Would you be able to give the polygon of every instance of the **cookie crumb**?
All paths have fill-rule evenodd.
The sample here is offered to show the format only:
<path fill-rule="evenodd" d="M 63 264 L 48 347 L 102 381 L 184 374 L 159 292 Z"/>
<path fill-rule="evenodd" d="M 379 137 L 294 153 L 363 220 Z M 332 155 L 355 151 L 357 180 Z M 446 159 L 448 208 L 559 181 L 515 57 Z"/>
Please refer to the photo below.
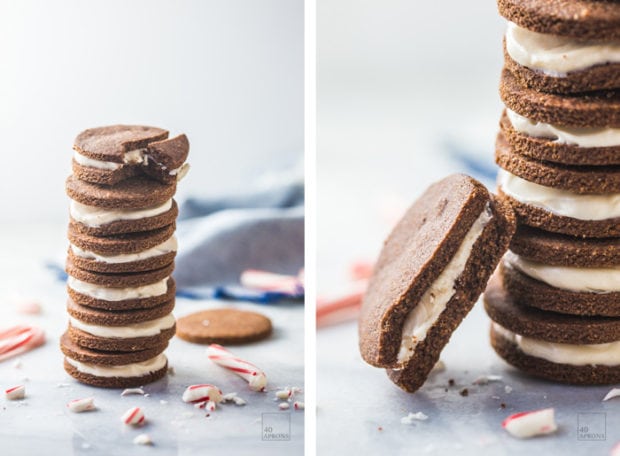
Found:
<path fill-rule="evenodd" d="M 449 386 L 454 386 L 455 384 L 455 380 L 453 379 L 449 379 L 448 382 Z"/>
<path fill-rule="evenodd" d="M 500 407 L 501 409 L 505 409 L 506 407 L 506 405 L 503 401 L 501 404 L 500 402 Z"/>
<path fill-rule="evenodd" d="M 459 393 L 461 396 L 465 397 L 469 395 L 469 392 L 467 388 L 463 388 Z"/>

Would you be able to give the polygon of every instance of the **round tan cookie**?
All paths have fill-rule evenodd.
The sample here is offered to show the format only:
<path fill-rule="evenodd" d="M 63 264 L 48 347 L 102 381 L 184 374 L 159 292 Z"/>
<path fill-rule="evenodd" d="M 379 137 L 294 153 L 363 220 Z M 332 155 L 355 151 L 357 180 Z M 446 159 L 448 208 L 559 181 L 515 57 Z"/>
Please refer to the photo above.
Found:
<path fill-rule="evenodd" d="M 211 309 L 190 314 L 177 320 L 177 336 L 190 342 L 205 344 L 213 343 L 228 344 L 242 344 L 261 340 L 271 335 L 272 327 L 270 319 L 258 313 L 233 309 Z"/>

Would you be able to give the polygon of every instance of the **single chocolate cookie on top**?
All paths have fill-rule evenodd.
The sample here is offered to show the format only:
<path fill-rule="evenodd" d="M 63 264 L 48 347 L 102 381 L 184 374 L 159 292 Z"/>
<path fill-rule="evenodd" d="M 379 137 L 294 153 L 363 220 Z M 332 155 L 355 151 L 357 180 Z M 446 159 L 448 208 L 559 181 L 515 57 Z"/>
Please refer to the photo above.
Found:
<path fill-rule="evenodd" d="M 508 246 L 515 229 L 515 218 L 510 206 L 493 198 L 482 184 L 467 176 L 452 175 L 434 184 L 412 205 L 385 242 L 363 301 L 359 325 L 359 346 L 363 359 L 373 366 L 391 368 L 388 372 L 390 379 L 405 391 L 414 392 L 423 384 L 453 332 L 478 298 L 491 274 Z"/>

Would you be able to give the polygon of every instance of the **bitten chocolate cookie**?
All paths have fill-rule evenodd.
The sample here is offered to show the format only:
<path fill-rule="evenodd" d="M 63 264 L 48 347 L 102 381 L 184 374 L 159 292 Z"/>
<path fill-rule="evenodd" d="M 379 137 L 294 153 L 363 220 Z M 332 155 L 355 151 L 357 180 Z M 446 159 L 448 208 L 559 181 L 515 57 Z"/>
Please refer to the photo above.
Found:
<path fill-rule="evenodd" d="M 120 311 L 138 309 L 149 309 L 163 304 L 174 299 L 176 291 L 176 284 L 172 277 L 162 281 L 145 287 L 120 289 L 101 287 L 83 282 L 79 281 L 75 278 L 69 277 L 67 285 L 67 291 L 70 298 L 79 305 L 99 309 L 113 311 Z"/>
<path fill-rule="evenodd" d="M 565 36 L 570 36 L 581 39 L 606 40 L 615 40 L 620 39 L 620 7 L 615 1 L 584 0 L 497 0 L 499 13 L 508 20 L 530 30 L 543 33 Z"/>
<path fill-rule="evenodd" d="M 73 171 L 78 179 L 96 184 L 115 185 L 126 179 L 145 174 L 165 183 L 172 183 L 180 179 L 187 168 L 184 164 L 189 151 L 189 142 L 184 134 L 168 140 L 168 132 L 156 127 L 124 125 L 115 125 L 90 129 L 79 134 L 75 141 L 74 148 Z"/>
<path fill-rule="evenodd" d="M 500 167 L 521 178 L 544 186 L 567 190 L 578 194 L 585 193 L 601 194 L 606 193 L 620 193 L 620 167 L 568 166 L 539 161 L 515 152 L 507 141 L 501 131 L 497 137 L 495 147 L 495 161 Z"/>
<path fill-rule="evenodd" d="M 485 309 L 493 321 L 491 333 L 491 344 L 500 357 L 516 367 L 532 375 L 564 383 L 579 384 L 608 384 L 620 382 L 620 360 L 617 355 L 620 344 L 620 319 L 596 317 L 585 318 L 543 311 L 518 305 L 504 289 L 500 276 L 496 274 L 490 281 L 484 296 Z"/>
<path fill-rule="evenodd" d="M 608 238 L 620 236 L 620 194 L 580 194 L 561 189 L 544 186 L 528 181 L 502 169 L 498 174 L 498 192 L 500 197 L 508 201 L 516 212 L 519 223 L 556 233 L 566 234 L 584 238 Z"/>
<path fill-rule="evenodd" d="M 531 120 L 559 126 L 586 127 L 605 127 L 620 128 L 620 91 L 606 91 L 575 95 L 562 95 L 540 92 L 521 85 L 508 69 L 503 69 L 500 84 L 500 95 L 502 100 L 509 109 Z"/>
<path fill-rule="evenodd" d="M 70 174 L 66 181 L 66 193 L 73 200 L 83 205 L 103 209 L 108 209 L 116 211 L 123 210 L 131 210 L 153 208 L 160 206 L 172 199 L 176 190 L 176 183 L 163 184 L 143 176 L 131 178 L 111 187 L 91 183 L 80 180 Z"/>
<path fill-rule="evenodd" d="M 468 176 L 452 175 L 434 184 L 412 205 L 385 242 L 363 301 L 359 325 L 359 347 L 364 360 L 374 366 L 391 368 L 388 373 L 392 381 L 406 391 L 413 392 L 422 385 L 451 335 L 478 298 L 492 272 L 507 248 L 515 228 L 515 217 L 509 206 L 492 198 L 484 186 Z"/>
<path fill-rule="evenodd" d="M 582 147 L 571 143 L 558 141 L 557 133 L 547 133 L 543 136 L 531 136 L 526 133 L 517 131 L 510 120 L 505 110 L 500 121 L 501 133 L 514 152 L 541 161 L 551 162 L 566 165 L 592 165 L 599 166 L 603 165 L 616 166 L 620 165 L 620 146 L 598 147 Z M 518 119 L 524 122 L 529 122 L 525 119 Z M 548 128 L 550 132 L 552 127 Z"/>
<path fill-rule="evenodd" d="M 272 325 L 270 319 L 258 313 L 225 308 L 227 309 L 214 309 L 196 312 L 180 318 L 177 323 L 177 336 L 190 342 L 205 344 L 216 343 L 229 345 L 234 344 L 241 344 L 258 341 L 264 339 L 272 333 Z"/>

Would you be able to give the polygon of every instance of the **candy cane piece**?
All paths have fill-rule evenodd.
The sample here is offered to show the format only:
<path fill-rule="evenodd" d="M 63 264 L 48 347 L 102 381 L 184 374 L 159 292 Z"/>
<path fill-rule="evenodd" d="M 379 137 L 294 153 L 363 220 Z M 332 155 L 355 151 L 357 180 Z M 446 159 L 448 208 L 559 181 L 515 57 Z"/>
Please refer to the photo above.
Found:
<path fill-rule="evenodd" d="M 142 425 L 145 421 L 145 416 L 143 412 L 140 407 L 134 407 L 126 411 L 121 418 L 124 424 L 128 425 L 137 426 Z"/>
<path fill-rule="evenodd" d="M 258 270 L 246 270 L 241 275 L 240 282 L 244 287 L 256 289 L 264 291 L 280 292 L 292 294 L 296 294 L 303 291 L 303 286 L 298 277 L 279 274 Z"/>
<path fill-rule="evenodd" d="M 210 384 L 198 384 L 187 387 L 183 394 L 182 399 L 184 402 L 199 403 L 212 401 L 219 404 L 222 401 L 223 393 L 218 387 Z"/>
<path fill-rule="evenodd" d="M 25 398 L 25 385 L 19 385 L 5 390 L 5 396 L 7 400 L 19 400 Z"/>
<path fill-rule="evenodd" d="M 502 427 L 512 435 L 519 438 L 527 438 L 538 435 L 548 434 L 557 430 L 557 426 L 554 419 L 554 408 L 550 408 L 539 410 L 519 413 L 511 415 L 502 422 Z"/>
<path fill-rule="evenodd" d="M 295 410 L 302 410 L 306 407 L 305 406 L 304 402 L 296 401 L 293 404 Z"/>
<path fill-rule="evenodd" d="M 45 341 L 45 337 L 44 332 L 40 328 L 22 325 L 18 325 L 0 332 L 0 362 L 17 355 L 28 351 L 42 345 Z"/>
<path fill-rule="evenodd" d="M 88 398 L 76 399 L 69 402 L 66 405 L 70 411 L 75 413 L 79 413 L 95 409 L 94 398 L 89 396 Z"/>
<path fill-rule="evenodd" d="M 267 378 L 264 372 L 251 363 L 242 359 L 238 358 L 233 354 L 220 345 L 216 344 L 211 344 L 207 349 L 207 354 L 209 359 L 220 366 L 230 370 L 247 381 L 250 388 L 254 391 L 264 391 L 267 384 Z"/>

